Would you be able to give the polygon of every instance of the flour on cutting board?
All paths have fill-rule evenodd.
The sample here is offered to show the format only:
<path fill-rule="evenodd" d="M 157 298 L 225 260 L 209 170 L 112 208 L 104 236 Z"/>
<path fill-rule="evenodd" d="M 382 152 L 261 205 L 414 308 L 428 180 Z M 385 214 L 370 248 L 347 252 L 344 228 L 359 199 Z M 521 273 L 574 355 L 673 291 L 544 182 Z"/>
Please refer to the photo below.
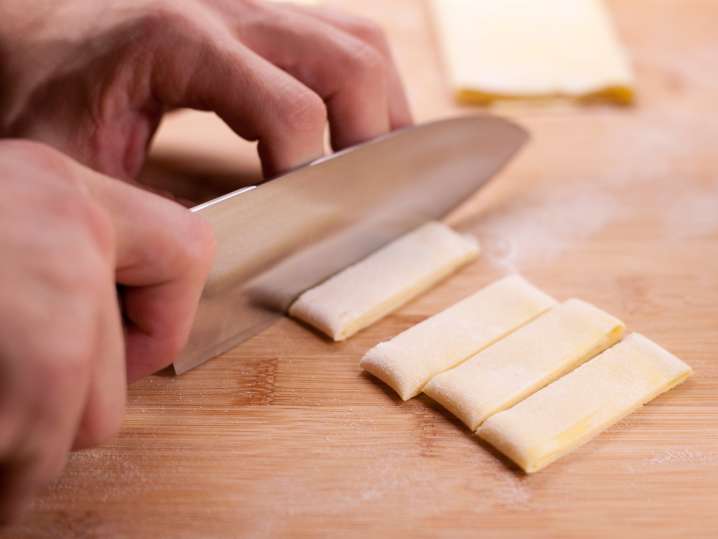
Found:
<path fill-rule="evenodd" d="M 506 211 L 488 214 L 482 219 L 478 236 L 483 248 L 483 253 L 493 262 L 506 270 L 517 271 L 520 263 L 530 259 L 552 260 L 568 248 L 598 232 L 618 215 L 620 206 L 613 197 L 597 189 L 586 185 L 547 192 L 520 196 L 510 203 Z"/>
<path fill-rule="evenodd" d="M 699 450 L 682 447 L 666 449 L 646 460 L 635 463 L 628 463 L 624 466 L 626 470 L 632 473 L 641 473 L 665 467 L 682 468 L 699 466 L 702 468 L 706 466 L 718 466 L 718 453 L 705 453 Z"/>
<path fill-rule="evenodd" d="M 714 234 L 718 231 L 718 183 L 711 189 L 696 190 L 684 192 L 666 201 L 666 210 L 664 214 L 663 232 L 667 237 L 679 239 Z"/>
<path fill-rule="evenodd" d="M 111 450 L 100 448 L 95 448 L 69 454 L 69 459 L 75 468 L 81 470 L 84 478 L 93 484 L 105 484 L 106 488 L 96 490 L 103 493 L 99 496 L 99 501 L 108 502 L 120 495 L 126 495 L 128 486 L 138 492 L 145 490 L 151 481 L 132 460 L 130 456 L 120 450 Z M 72 500 L 77 496 L 72 476 L 65 474 L 54 485 L 53 489 L 60 499 Z M 42 510 L 48 502 L 47 498 L 41 497 L 34 500 L 34 507 Z M 123 477 L 123 487 L 121 492 L 117 487 L 115 483 L 118 476 Z"/>
<path fill-rule="evenodd" d="M 718 136 L 718 125 L 709 118 L 698 118 L 677 110 L 666 110 L 629 121 L 612 117 L 592 117 L 586 129 L 605 133 L 604 143 L 586 151 L 584 176 L 568 184 L 558 183 L 548 186 L 543 181 L 531 187 L 531 178 L 525 178 L 526 188 L 508 196 L 498 206 L 488 208 L 470 228 L 481 240 L 484 257 L 503 269 L 516 272 L 527 260 L 552 261 L 570 248 L 577 247 L 608 225 L 624 219 L 630 220 L 650 207 L 650 219 L 657 219 L 655 233 L 669 239 L 681 239 L 715 233 L 718 228 L 718 170 L 705 168 L 704 163 L 710 163 Z M 579 140 L 575 143 L 581 149 L 584 142 Z M 617 131 L 621 133 L 620 139 L 613 137 Z"/>

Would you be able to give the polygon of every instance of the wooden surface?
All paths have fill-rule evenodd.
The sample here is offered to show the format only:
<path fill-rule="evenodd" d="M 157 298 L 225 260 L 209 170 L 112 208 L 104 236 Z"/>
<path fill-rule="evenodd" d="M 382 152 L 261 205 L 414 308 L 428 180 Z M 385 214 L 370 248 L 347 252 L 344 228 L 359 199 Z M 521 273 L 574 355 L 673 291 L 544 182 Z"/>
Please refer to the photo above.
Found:
<path fill-rule="evenodd" d="M 576 110 L 506 109 L 533 132 L 534 142 L 491 188 L 469 203 L 452 221 L 480 238 L 485 249 L 481 259 L 442 285 L 346 343 L 332 344 L 287 319 L 231 352 L 180 378 L 159 374 L 131 386 L 126 420 L 120 435 L 105 447 L 72 455 L 63 477 L 39 500 L 25 522 L 0 536 L 13 537 L 428 537 L 444 534 L 453 537 L 717 537 L 718 531 L 718 123 L 715 100 L 718 95 L 718 4 L 713 0 L 613 0 L 610 4 L 637 71 L 639 106 L 631 111 L 598 107 Z M 358 370 L 358 359 L 370 347 L 514 269 L 560 299 L 579 295 L 612 313 L 693 365 L 695 377 L 602 434 L 595 441 L 534 476 L 522 475 L 424 397 L 405 403 Z M 444 83 L 427 7 L 417 0 L 334 2 L 377 19 L 387 27 L 408 85 L 420 121 L 456 112 Z M 169 121 L 159 141 L 157 169 L 192 166 L 194 175 L 225 183 L 247 164 L 248 151 L 210 117 L 181 116 Z M 173 150 L 184 144 L 183 156 L 173 158 Z"/>

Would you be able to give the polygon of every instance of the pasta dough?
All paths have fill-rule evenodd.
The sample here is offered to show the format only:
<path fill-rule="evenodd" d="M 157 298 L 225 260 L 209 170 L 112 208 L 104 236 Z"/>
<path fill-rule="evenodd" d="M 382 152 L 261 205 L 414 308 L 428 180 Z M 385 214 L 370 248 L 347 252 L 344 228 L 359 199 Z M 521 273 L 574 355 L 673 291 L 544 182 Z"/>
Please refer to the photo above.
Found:
<path fill-rule="evenodd" d="M 488 417 L 513 405 L 615 343 L 623 336 L 624 326 L 621 321 L 593 306 L 580 300 L 571 299 L 557 306 L 457 367 L 433 378 L 425 388 L 425 393 L 463 421 L 473 431 Z"/>
<path fill-rule="evenodd" d="M 600 0 L 434 0 L 434 11 L 449 73 L 458 99 L 463 102 L 484 104 L 499 99 L 569 97 L 602 99 L 628 105 L 633 99 L 633 77 L 629 63 L 612 27 L 611 22 Z"/>
<path fill-rule="evenodd" d="M 404 401 L 418 395 L 426 383 L 434 376 L 456 365 L 542 313 L 555 304 L 555 300 L 533 286 L 517 274 L 501 279 L 440 313 L 410 328 L 388 341 L 380 343 L 370 350 L 361 360 L 360 366 L 392 387 Z"/>
<path fill-rule="evenodd" d="M 586 442 L 642 405 L 684 381 L 693 372 L 689 366 L 645 337 L 634 333 L 618 344 L 559 380 L 541 390 L 512 408 L 489 418 L 478 431 L 478 435 L 514 461 L 528 473 L 536 472 Z"/>
<path fill-rule="evenodd" d="M 343 340 L 375 322 L 429 288 L 460 267 L 478 256 L 479 251 L 478 242 L 472 237 L 459 234 L 441 223 L 430 222 L 385 246 L 354 265 L 340 272 L 318 286 L 303 293 L 289 309 L 289 314 L 315 327 L 337 341 Z"/>

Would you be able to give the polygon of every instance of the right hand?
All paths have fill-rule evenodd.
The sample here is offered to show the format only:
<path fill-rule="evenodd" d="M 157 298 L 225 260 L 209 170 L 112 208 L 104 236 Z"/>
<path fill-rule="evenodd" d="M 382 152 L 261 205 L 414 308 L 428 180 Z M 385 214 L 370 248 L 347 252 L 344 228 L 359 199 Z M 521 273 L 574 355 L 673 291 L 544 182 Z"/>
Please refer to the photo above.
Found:
<path fill-rule="evenodd" d="M 15 517 L 31 496 L 61 471 L 68 451 L 101 443 L 118 430 L 123 415 L 127 382 L 167 366 L 185 343 L 211 261 L 213 242 L 210 228 L 203 220 L 175 203 L 91 171 L 44 145 L 23 141 L 0 141 L 0 378 L 0 521 Z"/>

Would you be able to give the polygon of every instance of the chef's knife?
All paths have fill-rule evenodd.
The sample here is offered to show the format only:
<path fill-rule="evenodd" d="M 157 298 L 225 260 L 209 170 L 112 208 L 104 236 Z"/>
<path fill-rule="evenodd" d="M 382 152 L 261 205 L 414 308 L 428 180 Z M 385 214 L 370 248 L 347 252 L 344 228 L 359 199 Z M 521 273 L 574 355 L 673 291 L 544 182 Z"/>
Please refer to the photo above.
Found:
<path fill-rule="evenodd" d="M 213 268 L 203 292 L 188 344 L 174 364 L 175 372 L 180 374 L 233 347 L 263 330 L 284 313 L 300 293 L 424 222 L 441 218 L 495 175 L 528 139 L 527 131 L 507 120 L 486 114 L 441 120 L 401 130 L 333 155 L 258 186 L 242 189 L 192 208 L 212 224 L 217 243 L 217 252 Z"/>

